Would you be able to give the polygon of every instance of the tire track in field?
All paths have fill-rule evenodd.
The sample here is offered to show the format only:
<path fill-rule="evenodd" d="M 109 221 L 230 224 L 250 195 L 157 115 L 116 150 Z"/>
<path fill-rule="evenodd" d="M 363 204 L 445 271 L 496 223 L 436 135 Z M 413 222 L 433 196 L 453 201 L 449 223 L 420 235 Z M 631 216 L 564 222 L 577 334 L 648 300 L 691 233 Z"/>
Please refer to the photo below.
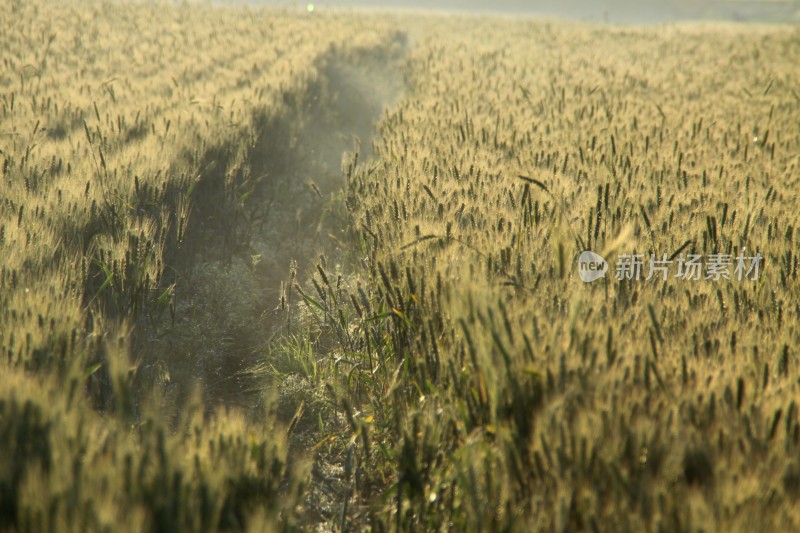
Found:
<path fill-rule="evenodd" d="M 218 163 L 218 174 L 197 186 L 183 248 L 191 252 L 180 256 L 172 267 L 177 288 L 174 323 L 166 328 L 149 330 L 138 351 L 143 354 L 146 381 L 164 388 L 164 408 L 178 409 L 198 384 L 208 406 L 223 404 L 254 408 L 259 405 L 265 383 L 255 380 L 249 371 L 264 355 L 271 340 L 281 326 L 280 295 L 283 281 L 289 279 L 290 265 L 294 263 L 300 283 L 315 267 L 318 256 L 324 253 L 332 262 L 341 257 L 348 234 L 340 193 L 345 181 L 341 164 L 360 144 L 359 159 L 369 156 L 373 129 L 384 110 L 400 97 L 405 89 L 400 68 L 405 52 L 405 35 L 399 34 L 377 48 L 342 51 L 332 48 L 316 62 L 318 74 L 302 94 L 284 93 L 285 112 L 260 118 L 259 134 L 243 162 L 250 187 L 239 191 L 240 205 L 229 205 L 222 198 L 226 164 Z M 209 153 L 210 163 L 225 152 Z"/>

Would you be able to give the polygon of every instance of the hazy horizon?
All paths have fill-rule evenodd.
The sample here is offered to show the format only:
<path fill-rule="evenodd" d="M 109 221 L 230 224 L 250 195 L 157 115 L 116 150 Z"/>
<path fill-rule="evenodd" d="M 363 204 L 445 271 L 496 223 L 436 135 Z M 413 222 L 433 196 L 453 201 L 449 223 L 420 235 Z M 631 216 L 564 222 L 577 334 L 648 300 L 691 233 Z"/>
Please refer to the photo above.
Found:
<path fill-rule="evenodd" d="M 492 3 L 476 0 L 457 1 L 453 0 L 383 0 L 379 1 L 359 0 L 320 0 L 312 3 L 316 10 L 328 8 L 381 9 L 403 9 L 535 15 L 586 21 L 604 21 L 613 23 L 642 24 L 696 20 L 742 21 L 765 22 L 800 22 L 800 3 L 796 0 L 712 0 L 698 1 L 678 0 L 665 2 L 654 0 L 611 0 L 601 1 L 579 0 L 565 0 L 556 2 L 551 0 L 500 0 Z M 300 0 L 224 0 L 217 3 L 248 3 L 254 5 L 284 6 L 302 8 L 311 2 Z"/>

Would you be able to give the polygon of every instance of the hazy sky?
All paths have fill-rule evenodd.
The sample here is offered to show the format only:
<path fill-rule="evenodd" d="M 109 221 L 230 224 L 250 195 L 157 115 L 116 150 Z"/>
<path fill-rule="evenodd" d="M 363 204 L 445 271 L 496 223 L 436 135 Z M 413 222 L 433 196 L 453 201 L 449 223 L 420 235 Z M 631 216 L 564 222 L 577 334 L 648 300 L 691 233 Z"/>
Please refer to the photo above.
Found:
<path fill-rule="evenodd" d="M 512 13 L 541 14 L 575 19 L 624 23 L 652 23 L 692 19 L 741 20 L 760 20 L 776 22 L 799 21 L 800 0 L 776 1 L 706 0 L 496 0 L 491 2 L 476 0 L 383 0 L 379 1 L 363 0 L 312 0 L 318 10 L 327 7 L 373 7 L 430 8 L 444 10 L 489 11 Z M 304 7 L 310 0 L 248 0 L 252 3 Z"/>

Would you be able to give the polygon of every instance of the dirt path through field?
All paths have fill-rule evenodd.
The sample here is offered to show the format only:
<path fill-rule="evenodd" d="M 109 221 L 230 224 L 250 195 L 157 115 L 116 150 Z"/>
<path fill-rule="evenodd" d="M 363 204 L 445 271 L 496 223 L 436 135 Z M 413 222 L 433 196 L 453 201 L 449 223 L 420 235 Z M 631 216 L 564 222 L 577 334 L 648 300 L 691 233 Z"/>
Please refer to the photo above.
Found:
<path fill-rule="evenodd" d="M 147 329 L 139 346 L 145 382 L 159 382 L 165 390 L 164 409 L 178 409 L 187 395 L 199 385 L 207 403 L 252 407 L 263 394 L 264 383 L 253 379 L 249 371 L 264 357 L 277 334 L 282 333 L 281 288 L 290 278 L 290 265 L 296 265 L 298 283 L 314 269 L 321 253 L 333 263 L 344 257 L 348 236 L 342 190 L 345 181 L 341 163 L 357 150 L 362 161 L 370 155 L 372 131 L 384 110 L 402 95 L 404 88 L 401 67 L 406 45 L 404 36 L 400 34 L 379 48 L 344 52 L 333 49 L 317 60 L 318 75 L 302 94 L 287 93 L 284 98 L 288 113 L 278 119 L 267 117 L 245 161 L 251 186 L 238 192 L 242 204 L 231 208 L 220 197 L 222 174 L 198 185 L 183 249 L 175 265 L 170 266 L 176 285 L 174 323 Z"/>
<path fill-rule="evenodd" d="M 320 63 L 320 78 L 312 89 L 308 108 L 299 119 L 301 126 L 292 139 L 291 161 L 283 179 L 285 188 L 274 195 L 272 209 L 264 232 L 255 237 L 255 246 L 261 255 L 259 272 L 263 282 L 275 292 L 286 278 L 291 260 L 296 261 L 301 274 L 314 269 L 314 257 L 322 251 L 335 255 L 347 229 L 341 225 L 345 221 L 337 219 L 337 195 L 344 185 L 343 162 L 357 150 L 361 160 L 370 155 L 373 128 L 385 108 L 393 103 L 403 92 L 403 81 L 395 58 L 381 63 L 380 56 L 365 55 L 357 62 L 335 57 L 325 58 Z M 272 292 L 276 303 L 280 294 Z"/>

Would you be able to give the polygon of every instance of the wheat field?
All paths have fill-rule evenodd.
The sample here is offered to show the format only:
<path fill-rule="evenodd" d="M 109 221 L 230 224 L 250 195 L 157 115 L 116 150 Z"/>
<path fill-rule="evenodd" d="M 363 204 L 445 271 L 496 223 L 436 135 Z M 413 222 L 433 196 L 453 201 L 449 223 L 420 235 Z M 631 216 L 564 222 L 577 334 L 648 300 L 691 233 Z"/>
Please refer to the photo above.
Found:
<path fill-rule="evenodd" d="M 800 529 L 800 322 L 797 247 L 800 243 L 800 28 L 791 24 L 692 22 L 635 26 L 489 15 L 222 6 L 205 3 L 0 1 L 0 442 L 0 531 L 427 530 L 488 531 L 790 531 Z M 584 283 L 586 251 L 607 269 Z"/>

